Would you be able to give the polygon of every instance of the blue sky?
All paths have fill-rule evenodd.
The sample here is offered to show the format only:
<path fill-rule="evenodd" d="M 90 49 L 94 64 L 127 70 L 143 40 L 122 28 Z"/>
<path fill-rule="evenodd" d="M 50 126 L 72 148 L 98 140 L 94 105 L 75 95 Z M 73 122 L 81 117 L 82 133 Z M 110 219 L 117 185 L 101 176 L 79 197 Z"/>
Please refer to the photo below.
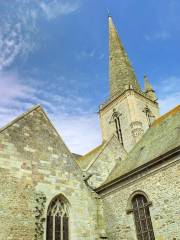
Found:
<path fill-rule="evenodd" d="M 0 126 L 4 125 L 34 105 L 41 104 L 67 144 L 71 151 L 83 154 L 101 142 L 101 136 L 97 111 L 99 104 L 105 101 L 108 97 L 109 92 L 108 79 L 108 41 L 107 8 L 109 9 L 122 41 L 132 63 L 139 81 L 143 88 L 143 75 L 147 74 L 157 93 L 162 114 L 178 104 L 180 97 L 180 6 L 180 0 L 154 0 L 148 1 L 138 0 L 14 0 L 0 0 Z"/>

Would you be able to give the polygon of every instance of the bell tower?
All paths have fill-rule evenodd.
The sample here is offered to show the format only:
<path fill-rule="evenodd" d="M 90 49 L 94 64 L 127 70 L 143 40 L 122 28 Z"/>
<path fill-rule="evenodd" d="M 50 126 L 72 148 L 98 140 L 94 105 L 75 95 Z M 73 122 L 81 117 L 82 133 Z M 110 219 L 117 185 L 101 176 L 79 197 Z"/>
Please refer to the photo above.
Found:
<path fill-rule="evenodd" d="M 113 22 L 111 16 L 108 17 L 109 23 L 109 72 L 110 94 L 108 101 L 101 105 L 99 111 L 102 133 L 103 141 L 107 141 L 114 134 L 115 134 L 126 151 L 129 152 L 132 148 L 139 140 L 145 132 L 150 126 L 153 121 L 159 116 L 159 109 L 156 96 L 154 91 L 151 86 L 146 76 L 145 79 L 145 91 L 143 92 L 139 84 L 134 71 L 120 39 L 117 32 Z"/>

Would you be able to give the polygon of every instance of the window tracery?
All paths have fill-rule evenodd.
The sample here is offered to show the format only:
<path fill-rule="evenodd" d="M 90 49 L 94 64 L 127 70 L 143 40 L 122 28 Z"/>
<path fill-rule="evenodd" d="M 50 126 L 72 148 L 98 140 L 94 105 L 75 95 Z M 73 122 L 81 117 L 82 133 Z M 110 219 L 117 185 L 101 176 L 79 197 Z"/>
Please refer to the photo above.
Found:
<path fill-rule="evenodd" d="M 120 118 L 121 114 L 119 113 L 114 109 L 113 110 L 113 115 L 112 115 L 110 123 L 113 122 L 114 122 L 116 130 L 116 134 L 121 144 L 123 145 L 123 140 L 121 126 Z"/>
<path fill-rule="evenodd" d="M 54 198 L 50 205 L 48 209 L 47 216 L 46 239 L 47 240 L 69 240 L 69 207 L 67 201 L 61 196 Z"/>

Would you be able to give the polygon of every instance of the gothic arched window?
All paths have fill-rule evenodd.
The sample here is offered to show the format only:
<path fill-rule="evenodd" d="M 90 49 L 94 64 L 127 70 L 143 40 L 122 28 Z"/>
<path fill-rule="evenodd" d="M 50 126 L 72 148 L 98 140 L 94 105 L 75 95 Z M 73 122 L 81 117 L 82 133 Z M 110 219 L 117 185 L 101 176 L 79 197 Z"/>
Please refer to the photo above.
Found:
<path fill-rule="evenodd" d="M 68 201 L 61 195 L 56 197 L 55 197 L 50 204 L 48 209 L 47 216 L 46 239 L 47 240 L 69 240 L 69 212 Z"/>
<path fill-rule="evenodd" d="M 155 240 L 154 231 L 153 233 L 153 228 L 150 215 L 149 206 L 150 203 L 149 203 L 144 195 L 140 194 L 136 194 L 132 199 L 132 210 L 134 214 L 134 218 L 136 227 L 137 236 L 138 240 Z"/>
<path fill-rule="evenodd" d="M 113 113 L 110 123 L 113 122 L 114 122 L 116 130 L 116 134 L 118 138 L 122 145 L 123 145 L 123 140 L 121 126 L 120 118 L 121 114 L 119 113 L 114 109 L 113 108 Z"/>
<path fill-rule="evenodd" d="M 155 117 L 152 113 L 148 106 L 146 106 L 143 111 L 146 115 L 149 127 L 150 126 L 151 126 L 152 123 Z"/>

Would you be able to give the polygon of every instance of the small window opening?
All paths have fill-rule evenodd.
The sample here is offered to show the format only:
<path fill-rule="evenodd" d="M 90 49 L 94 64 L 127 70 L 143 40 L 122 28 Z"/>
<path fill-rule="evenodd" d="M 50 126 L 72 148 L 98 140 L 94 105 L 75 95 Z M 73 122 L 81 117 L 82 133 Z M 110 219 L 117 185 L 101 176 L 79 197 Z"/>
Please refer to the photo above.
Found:
<path fill-rule="evenodd" d="M 146 106 L 143 111 L 146 115 L 149 127 L 150 125 L 151 127 L 151 125 L 153 121 L 155 116 L 154 116 L 148 106 Z"/>
<path fill-rule="evenodd" d="M 112 115 L 115 124 L 116 132 L 118 138 L 121 144 L 123 145 L 123 140 L 121 126 L 120 118 L 121 114 L 119 113 L 114 109 L 113 110 L 113 117 Z"/>

